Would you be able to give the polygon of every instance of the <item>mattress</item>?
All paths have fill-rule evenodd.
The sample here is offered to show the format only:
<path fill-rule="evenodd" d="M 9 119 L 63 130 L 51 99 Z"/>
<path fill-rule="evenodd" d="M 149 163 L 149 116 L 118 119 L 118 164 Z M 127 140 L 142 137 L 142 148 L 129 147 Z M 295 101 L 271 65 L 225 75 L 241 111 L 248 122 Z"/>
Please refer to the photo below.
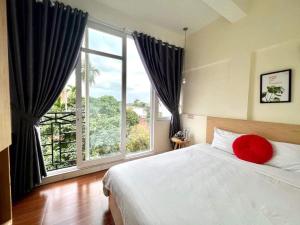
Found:
<path fill-rule="evenodd" d="M 103 180 L 105 195 L 112 193 L 119 208 L 125 225 L 272 225 L 300 225 L 300 174 L 286 171 L 266 165 L 259 165 L 239 160 L 233 155 L 213 148 L 205 143 L 174 151 L 154 156 L 117 165 L 108 170 Z"/>

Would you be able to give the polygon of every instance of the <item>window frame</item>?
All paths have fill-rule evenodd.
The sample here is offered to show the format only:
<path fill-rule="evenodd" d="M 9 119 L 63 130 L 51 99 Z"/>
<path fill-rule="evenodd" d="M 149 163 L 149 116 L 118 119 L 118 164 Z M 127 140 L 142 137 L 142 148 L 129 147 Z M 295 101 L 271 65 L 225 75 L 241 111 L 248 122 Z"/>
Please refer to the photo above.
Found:
<path fill-rule="evenodd" d="M 153 138 L 154 140 L 154 110 L 156 107 L 153 95 L 153 89 L 151 86 L 150 103 L 150 148 L 145 150 L 139 151 L 135 153 L 127 153 L 126 148 L 126 144 L 127 140 L 126 135 L 126 115 L 127 93 L 127 40 L 132 34 L 127 32 L 124 30 L 120 30 L 114 29 L 103 24 L 92 21 L 89 20 L 87 24 L 86 29 L 90 28 L 114 35 L 122 38 L 122 54 L 121 56 L 96 50 L 90 49 L 87 45 L 88 40 L 86 39 L 89 37 L 84 37 L 86 42 L 85 47 L 81 47 L 80 54 L 84 53 L 93 54 L 106 57 L 108 58 L 117 59 L 122 61 L 122 81 L 121 88 L 122 86 L 121 95 L 122 102 L 121 111 L 121 122 L 120 151 L 112 156 L 105 156 L 99 159 L 83 160 L 82 153 L 85 152 L 89 144 L 87 140 L 88 135 L 85 138 L 86 142 L 84 148 L 82 144 L 83 132 L 83 125 L 87 132 L 89 128 L 88 118 L 86 117 L 85 125 L 82 122 L 82 102 L 81 61 L 80 59 L 76 69 L 76 98 L 79 100 L 76 100 L 76 110 L 77 130 L 76 134 L 77 162 L 77 167 L 82 168 L 99 165 L 116 161 L 123 160 L 129 158 L 139 157 L 142 155 L 152 154 L 154 145 Z M 88 82 L 86 82 L 86 94 L 88 94 L 89 88 Z"/>
<path fill-rule="evenodd" d="M 142 150 L 132 153 L 127 153 L 126 148 L 126 134 L 125 137 L 125 152 L 126 158 L 133 158 L 148 154 L 154 152 L 154 135 L 155 117 L 155 113 L 156 107 L 155 102 L 155 93 L 150 81 L 149 79 L 150 85 L 150 131 L 150 142 L 149 144 L 150 148 L 148 149 Z M 132 34 L 124 31 L 126 38 L 125 36 L 126 46 L 126 67 L 127 65 L 127 42 L 128 38 L 132 38 L 133 40 Z M 127 97 L 127 73 L 127 67 L 125 73 L 126 80 L 125 91 L 126 97 Z M 126 107 L 127 99 L 127 98 L 125 100 L 125 107 Z M 126 116 L 126 108 L 125 109 L 125 118 Z M 126 126 L 126 119 L 125 121 L 125 128 Z"/>
<path fill-rule="evenodd" d="M 170 112 L 170 116 L 159 116 L 159 101 L 160 101 L 156 93 L 155 96 L 155 116 L 157 121 L 169 121 L 171 120 L 171 116 L 172 116 Z M 161 104 L 163 104 L 162 101 Z"/>

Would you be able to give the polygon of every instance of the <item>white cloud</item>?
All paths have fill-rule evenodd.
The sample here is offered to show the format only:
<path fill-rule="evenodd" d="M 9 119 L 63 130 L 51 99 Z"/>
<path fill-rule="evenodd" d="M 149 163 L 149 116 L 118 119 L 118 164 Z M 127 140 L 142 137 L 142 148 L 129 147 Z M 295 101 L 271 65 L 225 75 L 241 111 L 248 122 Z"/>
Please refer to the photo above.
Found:
<path fill-rule="evenodd" d="M 92 54 L 88 54 L 90 63 L 94 68 L 99 70 L 100 74 L 95 77 L 95 83 L 90 86 L 90 95 L 94 97 L 99 97 L 105 95 L 111 95 L 121 101 L 122 66 L 122 61 L 117 59 L 110 58 Z M 150 88 L 151 86 L 147 75 L 137 50 L 133 38 L 127 38 L 127 102 L 132 102 L 136 99 L 150 103 Z M 102 32 L 98 33 L 90 32 L 90 44 L 99 50 L 101 50 L 112 53 L 116 53 L 121 49 L 117 42 L 119 41 L 118 37 L 115 39 L 108 35 Z M 75 85 L 75 76 L 72 76 L 67 84 Z"/>

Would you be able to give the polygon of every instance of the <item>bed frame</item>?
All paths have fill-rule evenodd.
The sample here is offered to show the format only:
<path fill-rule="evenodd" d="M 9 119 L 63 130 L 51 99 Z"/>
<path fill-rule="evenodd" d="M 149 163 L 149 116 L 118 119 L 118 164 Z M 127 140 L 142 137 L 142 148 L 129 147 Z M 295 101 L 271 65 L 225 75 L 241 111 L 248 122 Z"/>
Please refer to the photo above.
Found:
<path fill-rule="evenodd" d="M 118 207 L 114 197 L 111 192 L 109 195 L 109 207 L 114 221 L 115 225 L 123 225 L 123 221 L 121 213 L 119 207 Z"/>
<path fill-rule="evenodd" d="M 206 143 L 212 143 L 214 129 L 215 127 L 226 130 L 238 133 L 251 134 L 256 134 L 264 137 L 271 140 L 276 141 L 292 143 L 296 144 L 300 144 L 300 125 L 284 124 L 280 123 L 264 122 L 245 120 L 213 117 L 207 117 L 206 138 Z M 113 195 L 110 193 L 109 200 L 109 205 L 115 224 L 116 225 L 123 225 L 121 213 Z"/>
<path fill-rule="evenodd" d="M 264 122 L 245 120 L 236 119 L 232 119 L 213 117 L 207 117 L 206 141 L 208 143 L 212 143 L 213 137 L 214 128 L 216 127 L 222 129 L 238 133 L 247 134 L 256 134 L 262 136 L 266 138 L 274 141 L 285 142 L 296 144 L 300 144 L 300 125 L 284 124 L 280 123 Z"/>

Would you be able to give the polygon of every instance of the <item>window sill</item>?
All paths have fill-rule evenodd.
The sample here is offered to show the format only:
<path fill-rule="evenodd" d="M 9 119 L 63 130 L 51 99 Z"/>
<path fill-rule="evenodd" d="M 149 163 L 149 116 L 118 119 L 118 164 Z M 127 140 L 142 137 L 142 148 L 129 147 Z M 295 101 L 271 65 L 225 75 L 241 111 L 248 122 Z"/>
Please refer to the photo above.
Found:
<path fill-rule="evenodd" d="M 156 118 L 156 121 L 170 121 L 171 119 L 171 117 L 159 117 L 161 118 Z"/>
<path fill-rule="evenodd" d="M 126 154 L 125 159 L 126 160 L 138 159 L 139 158 L 150 156 L 155 154 L 153 150 L 144 150 L 146 151 L 141 151 L 136 153 L 132 153 Z"/>
<path fill-rule="evenodd" d="M 60 181 L 76 177 L 105 170 L 106 170 L 115 165 L 133 160 L 147 157 L 152 156 L 156 154 L 153 150 L 149 150 L 149 151 L 134 153 L 126 155 L 124 159 L 122 160 L 96 165 L 91 166 L 80 169 L 76 166 L 49 172 L 47 177 L 43 178 L 41 186 L 42 185 L 49 184 L 51 183 Z"/>
<path fill-rule="evenodd" d="M 47 172 L 47 177 L 50 177 L 59 175 L 67 173 L 70 173 L 78 170 L 79 169 L 75 166 L 70 167 L 51 171 Z"/>

